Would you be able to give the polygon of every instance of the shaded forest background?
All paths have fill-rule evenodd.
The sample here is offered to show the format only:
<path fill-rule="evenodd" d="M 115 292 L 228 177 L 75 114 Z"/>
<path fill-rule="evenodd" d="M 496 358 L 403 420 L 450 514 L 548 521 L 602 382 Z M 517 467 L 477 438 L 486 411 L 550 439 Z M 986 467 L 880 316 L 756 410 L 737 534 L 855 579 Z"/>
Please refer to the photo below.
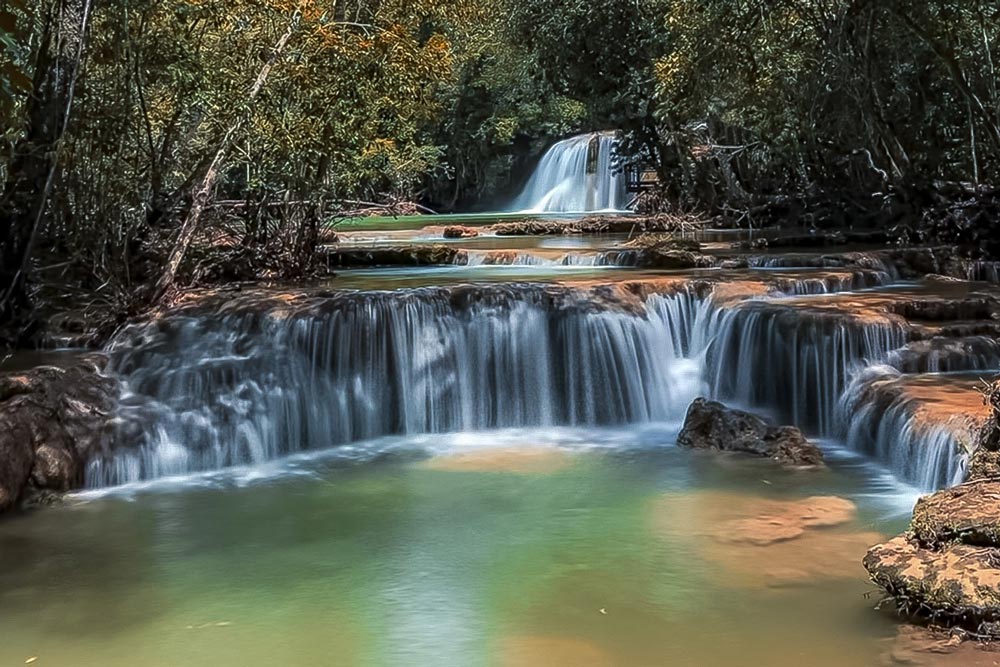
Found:
<path fill-rule="evenodd" d="M 0 0 L 0 324 L 28 337 L 39 305 L 78 301 L 126 316 L 165 296 L 178 281 L 235 279 L 247 275 L 308 276 L 327 222 L 374 203 L 404 212 L 416 204 L 441 211 L 495 208 L 516 190 L 541 152 L 555 140 L 585 130 L 619 130 L 621 166 L 637 162 L 657 170 L 664 188 L 640 201 L 643 211 L 699 212 L 738 226 L 767 224 L 899 226 L 901 236 L 961 241 L 971 254 L 996 254 L 998 201 L 992 186 L 1000 158 L 1000 4 L 985 0 L 610 0 Z"/>

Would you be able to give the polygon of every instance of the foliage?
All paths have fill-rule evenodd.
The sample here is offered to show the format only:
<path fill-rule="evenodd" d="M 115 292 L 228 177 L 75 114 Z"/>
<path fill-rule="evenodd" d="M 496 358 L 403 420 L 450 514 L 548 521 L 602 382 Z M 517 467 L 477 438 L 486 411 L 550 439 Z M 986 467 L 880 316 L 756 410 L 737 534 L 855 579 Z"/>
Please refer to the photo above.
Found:
<path fill-rule="evenodd" d="M 754 193 L 802 191 L 814 188 L 853 190 L 859 197 L 927 183 L 935 179 L 975 181 L 995 167 L 1000 156 L 996 119 L 1000 103 L 993 64 L 1000 55 L 1000 7 L 980 0 L 917 3 L 865 0 L 739 0 L 674 0 L 662 23 L 672 48 L 656 62 L 658 117 L 678 149 L 675 172 L 685 195 L 711 206 Z"/>
<path fill-rule="evenodd" d="M 0 132 L 0 141 L 10 143 L 14 138 L 14 128 L 24 97 L 32 90 L 32 81 L 28 73 L 27 60 L 29 55 L 28 40 L 31 30 L 31 18 L 25 0 L 6 0 L 0 3 Z"/>
<path fill-rule="evenodd" d="M 53 146 L 33 147 L 31 132 L 66 109 L 36 86 L 67 62 L 57 45 L 84 0 L 0 0 L 0 171 L 6 179 L 5 199 L 38 197 L 36 184 L 19 183 L 9 169 L 15 156 L 53 156 L 55 181 L 36 244 L 34 280 L 88 292 L 98 289 L 111 300 L 128 298 L 159 269 L 201 173 L 223 137 L 233 133 L 207 221 L 226 220 L 223 230 L 204 229 L 208 242 L 223 242 L 228 252 L 271 253 L 268 266 L 307 272 L 319 220 L 363 201 L 417 200 L 446 210 L 498 204 L 513 193 L 547 144 L 578 131 L 618 129 L 621 162 L 646 162 L 658 170 L 665 190 L 648 201 L 758 222 L 764 209 L 785 216 L 808 209 L 810 222 L 895 221 L 940 209 L 937 228 L 959 225 L 940 193 L 975 190 L 1000 168 L 1000 5 L 986 0 L 624 0 L 108 0 L 94 1 L 67 130 Z M 279 39 L 290 28 L 293 34 L 252 106 L 249 92 Z"/>

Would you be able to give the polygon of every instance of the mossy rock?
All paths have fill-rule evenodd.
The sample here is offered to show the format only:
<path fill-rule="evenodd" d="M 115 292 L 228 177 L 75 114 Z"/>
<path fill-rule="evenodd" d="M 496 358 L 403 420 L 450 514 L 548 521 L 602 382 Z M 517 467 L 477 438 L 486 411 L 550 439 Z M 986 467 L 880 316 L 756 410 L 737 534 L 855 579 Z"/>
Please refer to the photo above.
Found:
<path fill-rule="evenodd" d="M 920 499 L 915 506 L 911 528 L 914 538 L 924 545 L 932 547 L 952 543 L 960 543 L 973 546 L 1000 547 L 1000 481 L 982 480 L 961 485 Z"/>
<path fill-rule="evenodd" d="M 884 544 L 873 547 L 864 558 L 864 565 L 874 582 L 889 593 L 902 613 L 929 617 L 937 623 L 959 626 L 984 635 L 995 636 L 1000 626 L 1000 550 L 960 544 L 954 544 L 942 550 L 928 549 L 903 535 Z"/>

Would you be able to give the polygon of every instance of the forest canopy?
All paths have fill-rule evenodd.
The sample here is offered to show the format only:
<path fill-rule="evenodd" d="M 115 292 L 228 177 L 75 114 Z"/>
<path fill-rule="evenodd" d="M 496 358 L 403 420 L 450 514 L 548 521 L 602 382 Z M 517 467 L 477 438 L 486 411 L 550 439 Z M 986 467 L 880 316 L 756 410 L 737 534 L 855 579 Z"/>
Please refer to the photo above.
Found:
<path fill-rule="evenodd" d="M 900 206 L 918 213 L 929 191 L 977 189 L 1000 165 L 1000 96 L 995 65 L 1000 57 L 1000 5 L 986 0 L 611 0 L 1 0 L 0 5 L 0 175 L 5 183 L 0 212 L 0 320 L 12 319 L 54 272 L 110 302 L 131 304 L 149 283 L 209 271 L 183 250 L 221 216 L 239 223 L 212 233 L 231 236 L 232 257 L 265 253 L 285 274 L 305 273 L 325 221 L 362 203 L 412 202 L 440 211 L 497 208 L 515 192 L 541 151 L 555 140 L 580 131 L 617 130 L 620 167 L 637 163 L 656 170 L 663 188 L 647 206 L 727 215 L 735 224 L 749 224 L 760 207 L 807 208 L 811 202 L 834 202 L 838 221 L 881 220 L 880 213 Z"/>

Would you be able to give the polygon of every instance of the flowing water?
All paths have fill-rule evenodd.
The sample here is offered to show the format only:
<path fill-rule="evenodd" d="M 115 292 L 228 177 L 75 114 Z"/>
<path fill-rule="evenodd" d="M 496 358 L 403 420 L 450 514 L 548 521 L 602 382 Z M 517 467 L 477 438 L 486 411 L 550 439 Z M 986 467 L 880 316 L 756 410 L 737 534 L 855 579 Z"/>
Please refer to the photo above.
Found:
<path fill-rule="evenodd" d="M 626 205 L 625 178 L 614 169 L 614 135 L 601 133 L 576 136 L 557 143 L 544 156 L 522 192 L 512 205 L 511 210 L 530 213 L 560 213 L 615 212 L 623 210 Z"/>

